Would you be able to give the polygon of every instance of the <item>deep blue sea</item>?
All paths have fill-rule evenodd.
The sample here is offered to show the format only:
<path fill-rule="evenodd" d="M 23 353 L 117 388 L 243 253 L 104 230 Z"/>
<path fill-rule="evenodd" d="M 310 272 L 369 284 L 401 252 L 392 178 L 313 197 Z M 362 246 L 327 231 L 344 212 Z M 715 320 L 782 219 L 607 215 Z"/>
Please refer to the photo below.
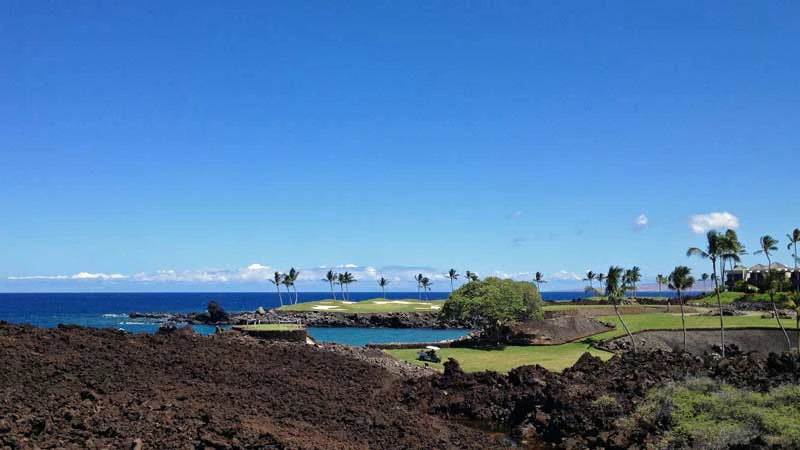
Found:
<path fill-rule="evenodd" d="M 132 312 L 160 312 L 183 313 L 204 311 L 210 300 L 215 300 L 229 312 L 251 311 L 261 306 L 267 309 L 281 305 L 276 293 L 265 292 L 229 293 L 0 293 L 0 320 L 46 327 L 53 327 L 59 324 L 74 324 L 94 327 L 123 329 L 130 332 L 155 332 L 160 324 L 157 320 L 131 319 L 126 315 Z M 309 328 L 309 333 L 319 340 L 354 345 L 389 342 L 424 342 L 458 338 L 465 334 L 465 330 L 442 330 L 420 329 L 410 330 L 335 328 Z M 585 296 L 584 292 L 542 292 L 543 299 L 547 301 L 564 301 Z M 330 293 L 320 292 L 299 292 L 299 302 L 320 300 L 330 298 Z M 380 292 L 351 292 L 351 300 L 356 301 L 382 297 Z M 417 291 L 411 292 L 387 292 L 388 299 L 402 299 L 417 298 Z M 446 299 L 450 292 L 436 292 L 427 294 L 430 300 Z M 210 326 L 195 326 L 199 333 L 210 334 L 215 328 Z M 287 295 L 283 294 L 283 301 L 287 303 Z"/>

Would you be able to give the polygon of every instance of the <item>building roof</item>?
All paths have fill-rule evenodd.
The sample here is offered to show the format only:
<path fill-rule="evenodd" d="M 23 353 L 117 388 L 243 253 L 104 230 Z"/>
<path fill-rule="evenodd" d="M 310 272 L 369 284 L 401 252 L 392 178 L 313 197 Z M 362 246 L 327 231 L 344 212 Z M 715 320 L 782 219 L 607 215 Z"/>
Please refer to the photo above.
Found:
<path fill-rule="evenodd" d="M 770 264 L 769 268 L 765 265 L 761 264 L 757 264 L 753 266 L 748 269 L 752 272 L 756 272 L 772 270 L 792 270 L 787 266 L 778 262 L 774 262 Z"/>

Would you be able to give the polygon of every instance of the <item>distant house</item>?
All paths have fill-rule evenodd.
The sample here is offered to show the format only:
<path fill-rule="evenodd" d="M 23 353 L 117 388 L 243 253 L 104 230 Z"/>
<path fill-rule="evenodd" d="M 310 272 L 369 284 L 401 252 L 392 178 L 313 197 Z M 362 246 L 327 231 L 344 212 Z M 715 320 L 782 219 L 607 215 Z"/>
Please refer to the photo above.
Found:
<path fill-rule="evenodd" d="M 796 289 L 800 280 L 800 270 L 796 271 L 789 267 L 779 262 L 774 262 L 769 265 L 757 264 L 749 268 L 739 265 L 726 273 L 726 284 L 731 287 L 741 280 L 745 280 L 749 284 L 763 289 L 767 287 L 768 281 L 768 275 L 770 270 L 775 271 L 778 276 L 791 281 L 792 286 Z"/>

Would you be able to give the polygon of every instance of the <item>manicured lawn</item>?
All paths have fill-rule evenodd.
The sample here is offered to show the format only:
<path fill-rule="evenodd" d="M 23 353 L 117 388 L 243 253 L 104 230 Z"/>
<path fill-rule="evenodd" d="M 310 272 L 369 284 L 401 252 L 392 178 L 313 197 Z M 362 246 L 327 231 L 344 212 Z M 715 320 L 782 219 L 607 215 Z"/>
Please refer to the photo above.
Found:
<path fill-rule="evenodd" d="M 740 292 L 734 292 L 726 291 L 720 293 L 720 299 L 723 304 L 729 304 L 734 302 L 742 298 L 744 294 Z M 711 293 L 701 298 L 689 303 L 702 303 L 717 304 L 717 298 L 715 293 L 711 291 Z"/>
<path fill-rule="evenodd" d="M 319 311 L 342 312 L 365 313 L 413 312 L 438 312 L 445 302 L 444 300 L 420 301 L 416 299 L 390 300 L 382 299 L 372 299 L 356 302 L 350 302 L 327 300 L 299 303 L 295 305 L 288 305 L 278 309 L 281 310 L 296 311 Z"/>
<path fill-rule="evenodd" d="M 578 309 L 583 309 L 590 308 L 594 309 L 603 308 L 608 308 L 609 311 L 613 312 L 613 305 L 609 304 L 585 305 L 559 304 L 550 304 L 546 303 L 543 307 L 543 311 L 554 311 Z M 639 305 L 627 306 L 619 306 L 624 315 L 626 309 L 631 308 L 644 308 L 651 309 L 655 311 L 660 310 L 666 310 L 667 306 L 665 305 Z"/>
<path fill-rule="evenodd" d="M 292 324 L 255 324 L 253 325 L 238 325 L 234 327 L 237 329 L 247 330 L 252 331 L 288 331 L 300 329 L 304 328 L 303 326 Z"/>
<path fill-rule="evenodd" d="M 444 362 L 450 357 L 457 359 L 464 370 L 470 372 L 486 370 L 492 370 L 500 372 L 506 372 L 514 368 L 524 365 L 537 364 L 554 371 L 561 370 L 572 365 L 586 350 L 604 359 L 610 358 L 613 354 L 591 348 L 585 343 L 577 342 L 555 346 L 509 346 L 502 350 L 484 350 L 461 348 L 444 348 L 437 352 Z M 402 349 L 400 350 L 387 350 L 388 353 L 400 359 L 419 365 L 424 365 L 424 362 L 416 360 L 419 349 Z M 428 363 L 432 367 L 442 370 L 443 364 Z"/>
<path fill-rule="evenodd" d="M 445 362 L 449 356 L 457 359 L 465 371 L 491 370 L 505 372 L 521 365 L 538 364 L 550 370 L 561 370 L 572 365 L 586 350 L 606 360 L 611 354 L 591 347 L 592 342 L 623 335 L 626 333 L 619 323 L 616 315 L 598 317 L 599 320 L 616 324 L 617 329 L 599 334 L 583 341 L 553 346 L 509 346 L 501 350 L 485 350 L 454 348 L 442 348 L 438 353 Z M 640 314 L 625 316 L 623 311 L 623 316 L 631 331 L 650 329 L 681 329 L 681 319 L 679 314 L 656 313 Z M 778 327 L 777 322 L 773 319 L 763 319 L 759 315 L 724 317 L 726 328 L 747 327 Z M 719 326 L 719 318 L 691 315 L 686 315 L 687 328 L 715 328 Z M 401 350 L 387 350 L 388 353 L 398 358 L 420 365 L 425 363 L 416 360 L 419 349 L 405 349 Z M 794 329 L 794 320 L 784 320 L 783 325 L 788 329 Z M 440 364 L 429 364 L 439 370 L 444 367 Z"/>

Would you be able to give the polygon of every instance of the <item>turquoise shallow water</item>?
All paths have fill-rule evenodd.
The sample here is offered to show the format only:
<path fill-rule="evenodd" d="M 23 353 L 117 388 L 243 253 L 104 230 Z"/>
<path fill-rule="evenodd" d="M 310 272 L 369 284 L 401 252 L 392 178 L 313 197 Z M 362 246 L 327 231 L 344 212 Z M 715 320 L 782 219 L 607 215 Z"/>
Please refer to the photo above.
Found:
<path fill-rule="evenodd" d="M 325 342 L 332 342 L 349 345 L 360 346 L 370 343 L 381 343 L 435 342 L 459 338 L 468 334 L 470 330 L 448 330 L 424 328 L 418 329 L 359 328 L 321 328 L 311 327 L 307 330 L 315 340 Z"/>

